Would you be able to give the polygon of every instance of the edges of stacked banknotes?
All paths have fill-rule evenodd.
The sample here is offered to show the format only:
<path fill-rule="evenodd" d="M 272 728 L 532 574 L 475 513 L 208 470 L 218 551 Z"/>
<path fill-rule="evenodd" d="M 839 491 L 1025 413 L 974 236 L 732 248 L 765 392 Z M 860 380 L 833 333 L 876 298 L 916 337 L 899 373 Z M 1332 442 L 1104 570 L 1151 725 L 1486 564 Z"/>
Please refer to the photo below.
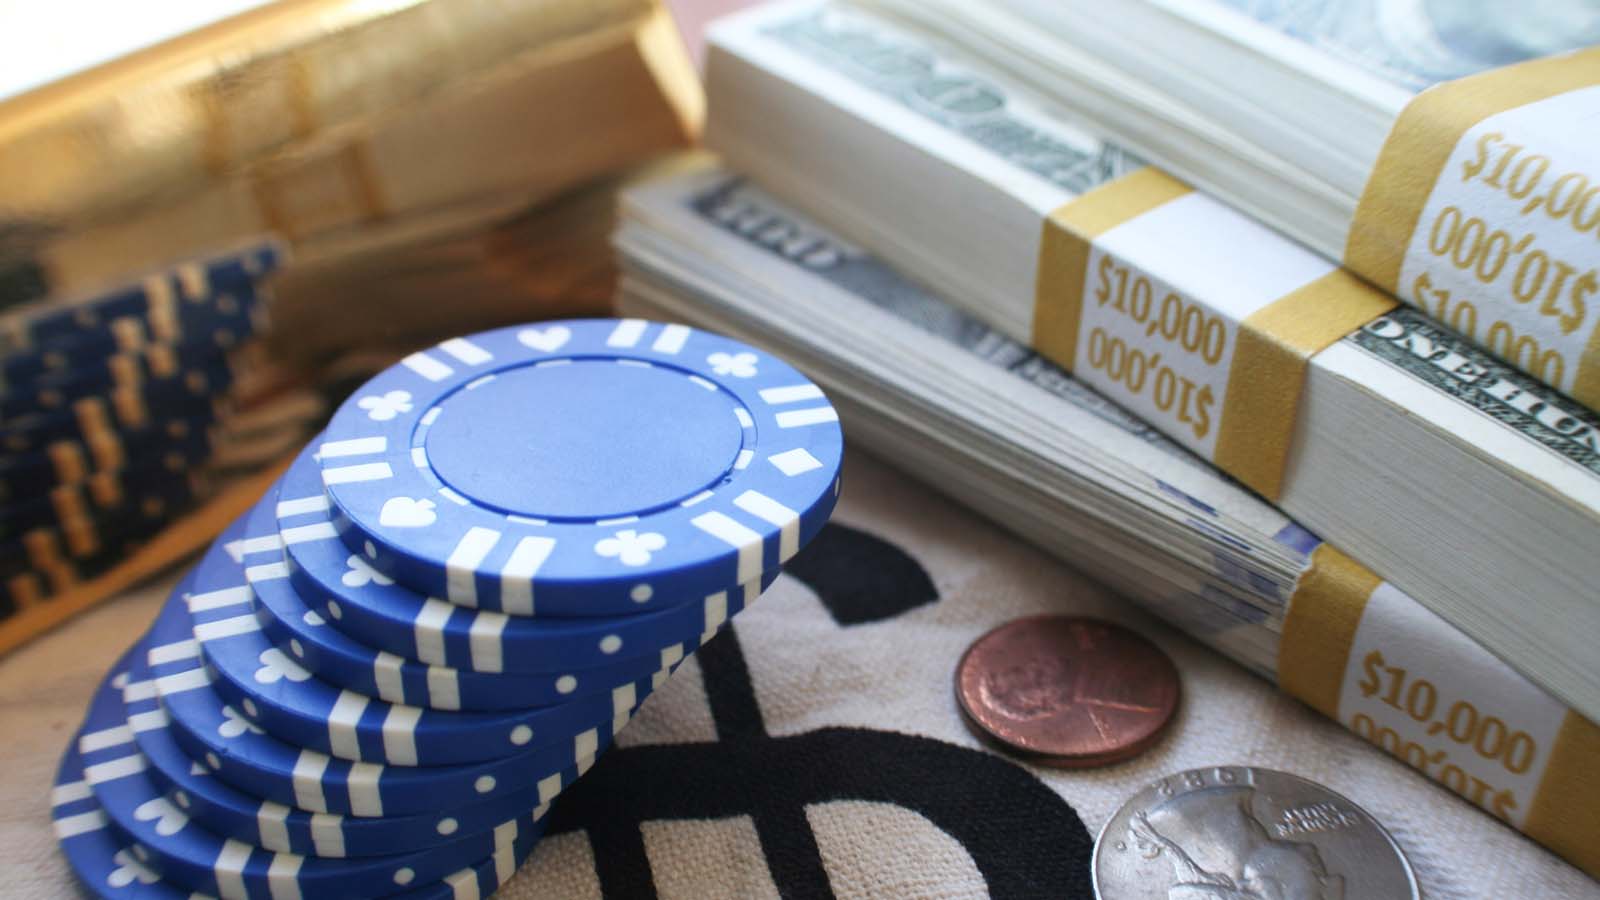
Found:
<path fill-rule="evenodd" d="M 625 311 L 689 321 L 762 342 L 820 378 L 845 414 L 845 423 L 864 445 L 1046 548 L 1138 597 L 1212 646 L 1271 678 L 1286 603 L 1315 539 L 1262 501 L 1040 357 L 920 288 L 855 246 L 814 225 L 749 183 L 715 167 L 629 190 L 617 242 L 625 266 L 620 299 Z"/>
<path fill-rule="evenodd" d="M 1358 330 L 1311 359 L 1277 505 L 1592 719 L 1600 715 L 1600 674 L 1589 663 L 1600 617 L 1590 586 L 1600 580 L 1592 538 L 1600 524 L 1600 426 L 1580 407 L 1511 370 L 1412 311 L 1401 309 L 1376 330 Z M 773 5 L 726 21 L 712 32 L 708 65 L 708 144 L 734 167 L 1017 342 L 1031 344 L 1041 227 L 1052 210 L 1138 166 L 1138 160 L 1042 107 L 1035 99 L 943 45 L 881 19 L 836 6 L 805 2 Z M 1212 260 L 1218 282 L 1243 265 L 1270 265 L 1305 250 L 1247 221 L 1238 227 L 1251 238 Z M 1514 599 L 1522 613 L 1505 614 Z"/>
<path fill-rule="evenodd" d="M 951 0 L 861 0 L 978 52 L 986 63 L 1031 87 L 1073 98 L 1073 108 L 1153 160 L 1327 255 L 1339 256 L 1366 179 L 1395 118 L 1416 93 L 1443 81 L 1600 42 L 1600 18 L 1587 3 L 1543 3 L 1533 7 L 1486 2 L 1385 4 L 1384 0 L 1289 2 L 1282 0 L 1148 0 L 1111 4 L 1080 0 L 1005 0 L 980 4 Z"/>
<path fill-rule="evenodd" d="M 1592 872 L 1584 809 L 1585 764 L 1568 764 L 1600 731 L 1402 592 L 1376 578 L 1208 464 L 1170 442 L 1049 362 L 922 289 L 858 247 L 814 223 L 743 178 L 706 163 L 702 169 L 627 190 L 616 242 L 624 263 L 618 304 L 627 315 L 686 322 L 749 340 L 791 359 L 827 390 L 854 442 L 1114 588 L 1488 811 Z M 1530 730 L 1517 739 L 1541 759 L 1515 762 L 1514 771 L 1485 767 L 1469 786 L 1459 766 L 1478 767 L 1426 722 L 1393 720 L 1379 689 L 1383 666 L 1425 669 L 1456 698 L 1470 697 Z M 1345 642 L 1347 626 L 1364 636 Z"/>

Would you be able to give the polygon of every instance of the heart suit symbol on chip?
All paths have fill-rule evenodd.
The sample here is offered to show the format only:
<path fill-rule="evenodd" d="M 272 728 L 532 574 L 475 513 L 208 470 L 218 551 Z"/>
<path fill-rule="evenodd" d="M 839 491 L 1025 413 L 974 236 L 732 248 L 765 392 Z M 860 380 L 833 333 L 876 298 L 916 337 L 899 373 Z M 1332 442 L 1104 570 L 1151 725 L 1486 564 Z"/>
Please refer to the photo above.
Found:
<path fill-rule="evenodd" d="M 529 328 L 518 332 L 517 337 L 520 342 L 530 348 L 546 352 L 552 352 L 564 346 L 571 337 L 571 332 L 566 326 L 554 326 L 544 329 Z"/>

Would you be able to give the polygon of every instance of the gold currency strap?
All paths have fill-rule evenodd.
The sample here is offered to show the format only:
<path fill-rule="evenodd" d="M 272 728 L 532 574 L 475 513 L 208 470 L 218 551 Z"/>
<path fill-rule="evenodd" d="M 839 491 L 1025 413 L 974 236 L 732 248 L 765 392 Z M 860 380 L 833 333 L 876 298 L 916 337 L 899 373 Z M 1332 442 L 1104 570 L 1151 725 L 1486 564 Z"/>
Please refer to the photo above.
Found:
<path fill-rule="evenodd" d="M 1593 876 L 1600 876 L 1600 727 L 1555 700 L 1433 614 L 1336 549 L 1325 544 L 1316 549 L 1291 598 L 1279 652 L 1278 679 L 1284 690 L 1532 837 Z"/>
<path fill-rule="evenodd" d="M 1321 273 L 1250 309 L 1230 309 L 1218 298 L 1198 296 L 1177 283 L 1151 286 L 1149 262 L 1103 248 L 1112 232 L 1138 228 L 1175 203 L 1187 203 L 1190 217 L 1238 226 L 1241 215 L 1204 197 L 1159 170 L 1147 167 L 1098 188 L 1055 209 L 1043 222 L 1036 285 L 1033 340 L 1040 352 L 1123 402 L 1269 499 L 1279 497 L 1308 363 L 1315 354 L 1396 306 L 1395 301 L 1331 264 L 1310 267 Z M 1105 353 L 1094 352 L 1105 343 L 1091 327 L 1108 315 L 1135 320 L 1137 335 Z M 1185 367 L 1146 362 L 1144 375 L 1120 373 L 1115 362 L 1118 351 L 1131 360 L 1186 359 Z M 1212 262 L 1227 266 L 1248 264 L 1243 259 Z"/>
<path fill-rule="evenodd" d="M 1600 114 L 1600 51 L 1599 47 L 1516 64 L 1437 85 L 1417 95 L 1398 115 L 1363 190 L 1347 238 L 1343 261 L 1348 267 L 1405 302 L 1415 305 L 1524 371 L 1590 407 L 1600 409 L 1600 156 L 1592 126 Z"/>

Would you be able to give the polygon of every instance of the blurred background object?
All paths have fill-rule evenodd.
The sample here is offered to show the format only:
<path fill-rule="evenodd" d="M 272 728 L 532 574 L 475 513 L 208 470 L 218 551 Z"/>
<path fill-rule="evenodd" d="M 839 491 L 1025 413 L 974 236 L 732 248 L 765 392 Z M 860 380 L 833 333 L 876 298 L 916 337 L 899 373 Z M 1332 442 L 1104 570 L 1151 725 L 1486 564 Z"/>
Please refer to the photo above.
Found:
<path fill-rule="evenodd" d="M 318 427 L 330 400 L 404 352 L 451 335 L 534 318 L 596 314 L 608 310 L 615 280 L 609 245 L 616 186 L 696 137 L 704 107 L 693 64 L 666 8 L 652 0 L 422 0 L 374 4 L 355 0 L 234 0 L 125 11 L 71 2 L 26 14 L 30 28 L 0 38 L 0 332 L 5 338 L 0 433 L 0 652 L 195 549 L 257 492 L 256 473 Z M 218 277 L 243 246 L 260 248 L 259 267 L 240 276 Z M 158 285 L 163 313 L 128 312 L 127 298 Z"/>

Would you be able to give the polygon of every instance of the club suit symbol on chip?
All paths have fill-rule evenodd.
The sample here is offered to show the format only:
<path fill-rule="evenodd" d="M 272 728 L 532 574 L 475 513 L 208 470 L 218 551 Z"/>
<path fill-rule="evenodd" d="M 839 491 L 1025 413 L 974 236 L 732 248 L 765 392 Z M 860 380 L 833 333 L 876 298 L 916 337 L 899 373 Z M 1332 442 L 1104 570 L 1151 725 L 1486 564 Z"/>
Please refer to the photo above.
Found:
<path fill-rule="evenodd" d="M 437 520 L 436 505 L 432 500 L 424 498 L 394 497 L 384 503 L 380 512 L 379 525 L 395 528 L 416 528 L 430 526 Z"/>
<path fill-rule="evenodd" d="M 743 352 L 732 354 L 717 352 L 708 356 L 707 361 L 712 367 L 713 371 L 720 375 L 741 378 L 751 378 L 757 374 L 758 357 L 754 353 Z"/>
<path fill-rule="evenodd" d="M 342 583 L 349 587 L 358 588 L 373 584 L 386 586 L 394 584 L 393 580 L 379 572 L 358 555 L 352 554 L 345 560 L 348 570 L 341 578 Z"/>
<path fill-rule="evenodd" d="M 127 888 L 136 882 L 142 885 L 151 885 L 159 881 L 159 875 L 137 859 L 129 849 L 121 849 L 113 857 L 113 861 L 117 865 L 107 875 L 107 886 L 116 889 Z"/>
<path fill-rule="evenodd" d="M 149 800 L 135 808 L 135 818 L 144 822 L 153 822 L 156 833 L 162 836 L 170 836 L 182 830 L 189 821 L 188 816 L 164 797 Z"/>
<path fill-rule="evenodd" d="M 648 564 L 653 553 L 662 550 L 668 544 L 665 536 L 655 532 L 639 532 L 633 529 L 626 529 L 617 532 L 614 536 L 598 541 L 595 546 L 596 553 L 602 557 L 617 558 L 620 563 L 626 566 L 635 567 Z"/>
<path fill-rule="evenodd" d="M 402 390 L 392 390 L 381 395 L 361 397 L 358 401 L 358 406 L 368 412 L 368 417 L 375 421 L 388 421 L 403 413 L 412 411 L 412 397 L 410 393 Z"/>

